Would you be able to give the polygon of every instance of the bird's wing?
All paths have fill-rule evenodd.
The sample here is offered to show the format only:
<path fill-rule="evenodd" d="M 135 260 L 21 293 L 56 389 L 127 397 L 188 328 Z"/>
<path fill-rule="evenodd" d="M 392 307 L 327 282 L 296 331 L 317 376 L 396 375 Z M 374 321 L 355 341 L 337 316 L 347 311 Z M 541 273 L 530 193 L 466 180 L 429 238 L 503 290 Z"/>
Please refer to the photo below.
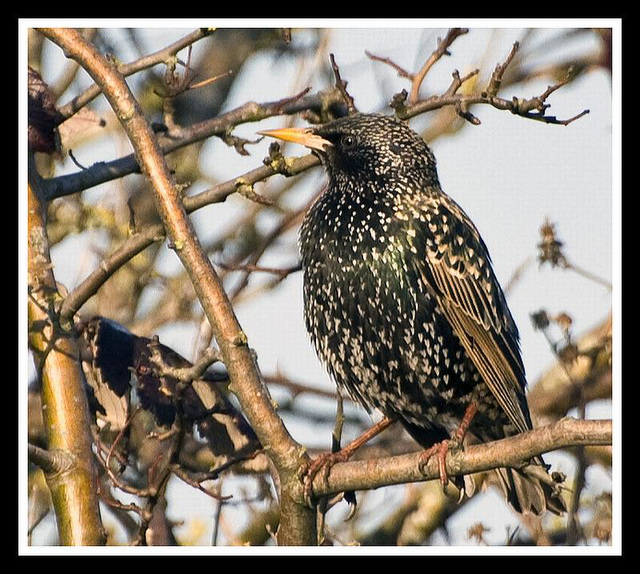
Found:
<path fill-rule="evenodd" d="M 425 222 L 415 230 L 414 245 L 424 250 L 424 257 L 418 257 L 417 268 L 426 288 L 435 296 L 443 313 L 485 382 L 518 431 L 524 432 L 532 427 L 525 397 L 526 379 L 519 346 L 519 334 L 493 270 L 488 252 L 476 228 L 462 209 L 444 194 L 442 200 L 427 205 L 422 214 Z"/>

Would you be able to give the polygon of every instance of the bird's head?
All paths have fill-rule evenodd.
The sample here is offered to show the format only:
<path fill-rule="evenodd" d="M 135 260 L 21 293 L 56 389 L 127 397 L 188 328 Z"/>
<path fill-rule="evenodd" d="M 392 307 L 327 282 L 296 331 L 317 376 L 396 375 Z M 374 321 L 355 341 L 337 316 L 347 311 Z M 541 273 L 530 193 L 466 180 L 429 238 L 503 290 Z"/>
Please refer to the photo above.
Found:
<path fill-rule="evenodd" d="M 306 128 L 287 128 L 262 131 L 260 134 L 304 145 L 321 158 L 331 177 L 338 178 L 356 178 L 360 180 L 377 179 L 396 174 L 400 177 L 416 170 L 435 178 L 435 159 L 431 151 L 421 137 L 404 122 L 394 117 L 377 114 L 353 114 L 322 125 Z"/>

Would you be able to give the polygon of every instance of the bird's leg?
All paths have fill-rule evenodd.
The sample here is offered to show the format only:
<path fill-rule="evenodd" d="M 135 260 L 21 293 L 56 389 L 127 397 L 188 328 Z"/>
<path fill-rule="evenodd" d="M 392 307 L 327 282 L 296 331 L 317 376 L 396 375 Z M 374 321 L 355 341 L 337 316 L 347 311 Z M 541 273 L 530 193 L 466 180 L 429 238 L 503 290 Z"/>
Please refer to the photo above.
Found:
<path fill-rule="evenodd" d="M 391 425 L 395 420 L 388 417 L 386 417 L 380 421 L 344 447 L 336 452 L 330 452 L 321 454 L 315 459 L 304 469 L 303 480 L 305 484 L 305 495 L 308 500 L 311 499 L 313 479 L 322 469 L 325 479 L 334 464 L 348 461 L 358 449 Z"/>
<path fill-rule="evenodd" d="M 461 445 L 465 436 L 478 409 L 477 404 L 472 401 L 466 408 L 462 419 L 454 435 L 451 440 L 458 445 Z"/>
<path fill-rule="evenodd" d="M 473 419 L 478 409 L 477 405 L 471 402 L 467 407 L 459 425 L 452 437 L 448 439 L 435 444 L 423 452 L 420 457 L 419 464 L 420 469 L 423 469 L 432 456 L 437 455 L 441 486 L 445 490 L 449 480 L 446 468 L 446 457 L 451 447 L 457 448 L 461 446 Z"/>

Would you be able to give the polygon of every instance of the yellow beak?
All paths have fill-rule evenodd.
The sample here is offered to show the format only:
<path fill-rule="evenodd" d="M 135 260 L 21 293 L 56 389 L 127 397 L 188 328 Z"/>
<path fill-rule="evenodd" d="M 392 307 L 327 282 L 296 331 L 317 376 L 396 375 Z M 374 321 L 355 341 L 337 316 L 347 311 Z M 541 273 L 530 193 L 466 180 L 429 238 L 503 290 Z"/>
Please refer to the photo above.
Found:
<path fill-rule="evenodd" d="M 282 128 L 279 129 L 259 131 L 258 134 L 280 139 L 286 141 L 297 143 L 311 149 L 315 149 L 321 151 L 325 151 L 326 147 L 331 146 L 331 142 L 317 135 L 309 128 Z"/>

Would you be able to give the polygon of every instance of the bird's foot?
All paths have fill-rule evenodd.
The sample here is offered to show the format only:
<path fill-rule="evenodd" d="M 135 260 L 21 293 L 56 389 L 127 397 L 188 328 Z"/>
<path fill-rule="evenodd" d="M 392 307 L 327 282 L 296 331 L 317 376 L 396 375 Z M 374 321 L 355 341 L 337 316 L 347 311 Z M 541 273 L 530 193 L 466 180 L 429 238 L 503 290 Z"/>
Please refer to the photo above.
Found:
<path fill-rule="evenodd" d="M 437 457 L 440 481 L 443 491 L 446 492 L 446 488 L 449 482 L 449 478 L 446 468 L 446 458 L 451 447 L 458 448 L 459 444 L 453 440 L 444 440 L 423 451 L 420 455 L 418 465 L 421 472 L 425 473 L 425 468 L 433 456 Z"/>
<path fill-rule="evenodd" d="M 322 479 L 326 481 L 331 469 L 337 462 L 347 462 L 353 453 L 344 449 L 337 452 L 327 452 L 320 455 L 315 459 L 301 469 L 300 477 L 304 487 L 304 498 L 308 505 L 312 507 L 313 495 L 313 481 L 318 474 L 322 471 Z"/>
<path fill-rule="evenodd" d="M 419 470 L 424 473 L 425 467 L 433 456 L 437 456 L 440 480 L 443 489 L 446 493 L 446 488 L 449 482 L 449 479 L 446 468 L 446 458 L 449 451 L 462 448 L 464 439 L 474 417 L 478 409 L 476 403 L 470 403 L 465 410 L 464 415 L 459 425 L 451 439 L 445 440 L 435 444 L 421 453 L 419 461 Z"/>
<path fill-rule="evenodd" d="M 332 466 L 339 462 L 344 462 L 348 461 L 358 449 L 374 437 L 393 424 L 394 419 L 387 416 L 343 448 L 334 452 L 324 453 L 303 468 L 300 475 L 305 488 L 305 500 L 311 505 L 313 490 L 313 480 L 322 469 L 323 475 L 325 482 Z M 348 499 L 355 498 L 348 494 Z"/>

